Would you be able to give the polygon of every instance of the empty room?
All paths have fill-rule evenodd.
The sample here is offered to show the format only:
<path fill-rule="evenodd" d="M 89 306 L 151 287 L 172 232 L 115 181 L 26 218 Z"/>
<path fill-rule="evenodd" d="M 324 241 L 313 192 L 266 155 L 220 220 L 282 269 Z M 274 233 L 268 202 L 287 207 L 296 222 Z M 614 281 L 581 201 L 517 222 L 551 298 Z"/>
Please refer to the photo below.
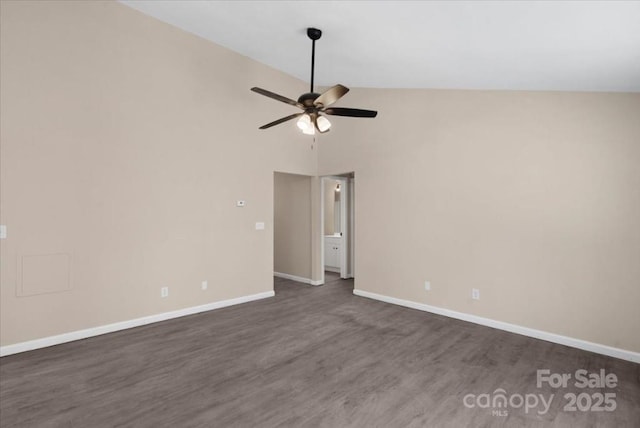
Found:
<path fill-rule="evenodd" d="M 639 427 L 640 421 L 640 1 L 314 1 L 0 0 L 0 427 Z"/>

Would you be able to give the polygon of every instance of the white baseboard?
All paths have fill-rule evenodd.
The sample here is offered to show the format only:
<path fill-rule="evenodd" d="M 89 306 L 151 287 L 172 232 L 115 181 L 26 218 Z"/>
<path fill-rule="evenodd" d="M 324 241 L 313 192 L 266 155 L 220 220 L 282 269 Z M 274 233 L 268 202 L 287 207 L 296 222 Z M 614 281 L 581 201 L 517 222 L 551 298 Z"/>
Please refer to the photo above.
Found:
<path fill-rule="evenodd" d="M 274 290 L 206 304 L 129 320 L 82 330 L 56 335 L 0 347 L 0 357 L 51 346 L 122 330 L 180 317 L 199 313 L 271 297 L 275 295 Z"/>
<path fill-rule="evenodd" d="M 284 273 L 276 272 L 274 272 L 274 276 L 299 282 L 316 286 L 318 285 L 322 285 L 323 281 L 318 280 L 314 280 L 307 278 L 302 277 Z"/>
<path fill-rule="evenodd" d="M 514 333 L 596 353 L 637 363 L 640 363 L 640 353 L 586 341 L 517 325 L 469 314 L 415 302 L 382 295 L 358 289 L 354 289 L 353 293 L 358 296 L 364 297 L 410 308 L 445 316 Z"/>
<path fill-rule="evenodd" d="M 341 269 L 339 268 L 329 266 L 325 266 L 324 269 L 326 271 L 332 272 L 335 273 L 341 273 Z"/>

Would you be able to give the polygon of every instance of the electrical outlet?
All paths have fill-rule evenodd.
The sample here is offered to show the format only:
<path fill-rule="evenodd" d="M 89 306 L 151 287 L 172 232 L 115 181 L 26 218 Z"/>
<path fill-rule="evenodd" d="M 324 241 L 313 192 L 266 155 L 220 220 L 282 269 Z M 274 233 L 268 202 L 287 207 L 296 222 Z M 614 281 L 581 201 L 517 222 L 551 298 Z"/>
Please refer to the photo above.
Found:
<path fill-rule="evenodd" d="M 208 288 L 208 281 L 202 281 L 201 285 L 201 289 L 203 290 L 207 290 Z"/>
<path fill-rule="evenodd" d="M 167 287 L 162 287 L 161 290 L 161 297 L 163 298 L 168 297 L 169 293 L 169 288 Z"/>
<path fill-rule="evenodd" d="M 480 293 L 479 289 L 474 289 L 476 288 L 472 289 L 472 299 L 477 300 L 481 299 L 480 298 Z"/>
<path fill-rule="evenodd" d="M 424 286 L 426 291 L 430 291 L 431 289 L 431 285 L 429 281 L 425 281 L 424 284 Z"/>

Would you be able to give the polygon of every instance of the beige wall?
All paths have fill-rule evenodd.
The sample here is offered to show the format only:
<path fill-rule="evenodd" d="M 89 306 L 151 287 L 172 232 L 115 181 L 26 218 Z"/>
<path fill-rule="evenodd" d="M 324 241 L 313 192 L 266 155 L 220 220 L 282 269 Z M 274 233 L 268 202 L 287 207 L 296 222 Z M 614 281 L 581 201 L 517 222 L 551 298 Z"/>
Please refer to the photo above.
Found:
<path fill-rule="evenodd" d="M 291 113 L 291 107 L 248 91 L 254 85 L 292 96 L 304 92 L 307 84 L 114 2 L 1 1 L 1 176 L 0 223 L 8 225 L 8 239 L 1 240 L 1 344 L 4 345 L 221 300 L 273 290 L 273 170 L 315 175 L 317 154 L 302 143 L 294 126 L 258 131 L 257 126 Z M 37 283 L 51 274 L 54 290 L 64 289 L 65 269 L 70 272 L 70 290 L 42 294 L 50 284 Z M 169 298 L 160 299 L 160 286 L 170 286 Z M 24 278 L 30 295 L 18 297 Z M 267 230 L 255 231 L 254 223 L 264 221 Z M 237 199 L 247 200 L 245 208 L 235 208 Z M 201 291 L 200 282 L 209 280 L 209 290 Z"/>
<path fill-rule="evenodd" d="M 335 210 L 336 194 L 335 189 L 339 181 L 326 178 L 324 181 L 324 235 L 332 235 L 336 232 L 335 223 Z"/>
<path fill-rule="evenodd" d="M 356 288 L 634 351 L 640 350 L 640 170 L 640 94 L 556 93 L 354 89 L 343 104 L 380 110 L 376 120 L 334 118 L 332 131 L 319 142 L 319 175 L 356 171 Z M 470 299 L 471 287 L 481 289 L 480 301 Z M 424 280 L 431 280 L 432 292 L 424 291 Z M 381 205 L 380 194 L 387 195 Z"/>
<path fill-rule="evenodd" d="M 274 271 L 304 278 L 311 279 L 312 275 L 311 265 L 312 261 L 312 215 L 311 206 L 312 202 L 311 183 L 312 178 L 307 176 L 279 173 L 275 172 L 274 177 Z"/>

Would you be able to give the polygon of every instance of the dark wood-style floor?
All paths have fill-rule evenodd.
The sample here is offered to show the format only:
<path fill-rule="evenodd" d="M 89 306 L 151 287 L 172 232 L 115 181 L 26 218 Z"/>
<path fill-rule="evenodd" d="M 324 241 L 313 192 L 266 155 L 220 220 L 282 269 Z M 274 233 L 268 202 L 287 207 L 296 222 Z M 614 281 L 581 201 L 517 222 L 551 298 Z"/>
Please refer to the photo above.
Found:
<path fill-rule="evenodd" d="M 314 287 L 275 278 L 276 297 L 8 357 L 0 358 L 0 427 L 13 427 L 316 427 L 424 427 L 507 426 L 640 427 L 640 398 L 639 365 L 439 316 L 352 296 L 353 283 L 331 276 L 324 287 Z M 463 401 L 466 394 L 492 394 L 501 387 L 508 395 L 555 394 L 548 413 L 540 414 L 535 409 L 509 408 L 505 417 L 492 414 L 492 408 L 466 408 Z M 614 372 L 620 381 L 615 389 L 536 388 L 536 369 L 549 369 L 555 373 L 573 373 L 578 369 Z M 615 392 L 615 412 L 564 411 L 566 392 L 582 393 Z"/>

